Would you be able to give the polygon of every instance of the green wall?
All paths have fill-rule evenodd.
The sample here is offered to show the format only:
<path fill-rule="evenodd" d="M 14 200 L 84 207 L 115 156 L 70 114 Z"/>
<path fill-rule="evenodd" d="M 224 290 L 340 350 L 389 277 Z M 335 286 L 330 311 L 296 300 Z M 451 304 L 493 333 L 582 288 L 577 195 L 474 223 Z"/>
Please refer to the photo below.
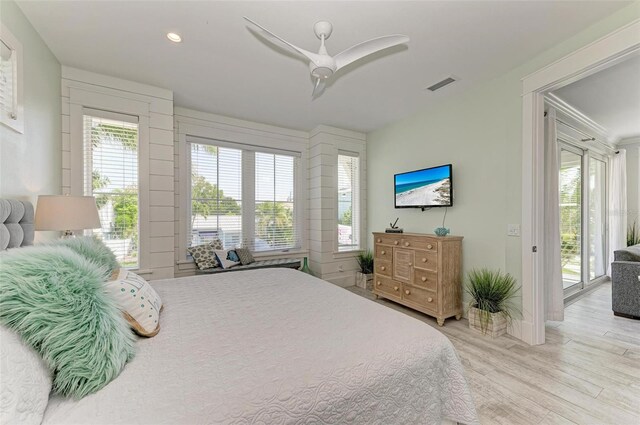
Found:
<path fill-rule="evenodd" d="M 398 122 L 371 133 L 367 137 L 368 232 L 380 231 L 399 216 L 399 226 L 410 232 L 433 233 L 433 229 L 441 225 L 444 209 L 438 208 L 423 212 L 417 209 L 393 209 L 393 174 L 425 167 L 453 163 L 454 207 L 448 209 L 446 224 L 454 235 L 463 235 L 463 268 L 465 273 L 472 268 L 484 266 L 502 269 L 521 279 L 521 237 L 507 237 L 507 225 L 521 223 L 521 165 L 522 119 L 521 78 L 640 17 L 640 2 L 635 2 L 531 60 L 525 64 L 497 78 L 479 85 L 439 104 L 420 111 Z"/>
<path fill-rule="evenodd" d="M 61 77 L 61 68 L 60 64 L 19 8 L 13 1 L 0 0 L 0 20 L 23 45 L 23 66 L 25 129 L 23 134 L 18 133 L 0 123 L 0 198 L 16 198 L 36 202 L 38 194 L 57 194 L 61 193 Z"/>

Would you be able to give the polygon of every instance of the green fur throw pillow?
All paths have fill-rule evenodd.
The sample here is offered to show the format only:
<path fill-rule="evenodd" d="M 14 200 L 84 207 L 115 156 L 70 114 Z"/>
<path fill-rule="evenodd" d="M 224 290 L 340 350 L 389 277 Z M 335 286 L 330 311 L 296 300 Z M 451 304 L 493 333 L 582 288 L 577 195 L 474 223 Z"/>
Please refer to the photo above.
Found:
<path fill-rule="evenodd" d="M 133 358 L 135 350 L 135 338 L 114 299 L 106 292 L 104 283 L 109 273 L 106 267 L 100 266 L 65 246 L 38 246 L 10 250 L 0 254 L 0 323 L 17 332 L 23 340 L 39 352 L 54 374 L 54 390 L 62 395 L 80 398 L 102 388 L 119 374 L 127 361 Z"/>
<path fill-rule="evenodd" d="M 101 266 L 106 266 L 109 270 L 109 274 L 120 268 L 120 266 L 114 254 L 109 247 L 104 244 L 104 242 L 96 237 L 88 236 L 83 237 L 78 237 L 58 240 L 54 245 L 61 245 L 66 246 L 81 255 L 93 261 Z"/>

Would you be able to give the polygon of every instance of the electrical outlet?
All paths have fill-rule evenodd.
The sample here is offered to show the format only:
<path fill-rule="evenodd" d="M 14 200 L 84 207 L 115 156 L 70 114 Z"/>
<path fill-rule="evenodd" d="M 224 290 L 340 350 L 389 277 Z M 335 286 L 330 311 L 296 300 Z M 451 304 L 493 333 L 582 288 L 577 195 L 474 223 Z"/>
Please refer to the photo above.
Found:
<path fill-rule="evenodd" d="M 508 227 L 507 235 L 509 236 L 518 237 L 520 236 L 520 225 L 518 224 L 509 224 Z"/>

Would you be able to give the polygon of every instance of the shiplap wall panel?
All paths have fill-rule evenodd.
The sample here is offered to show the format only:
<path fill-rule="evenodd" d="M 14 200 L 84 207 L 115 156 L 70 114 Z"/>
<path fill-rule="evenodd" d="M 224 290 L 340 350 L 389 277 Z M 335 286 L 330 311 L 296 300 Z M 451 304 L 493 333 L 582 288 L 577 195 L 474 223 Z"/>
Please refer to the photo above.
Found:
<path fill-rule="evenodd" d="M 82 170 L 77 168 L 82 166 L 82 152 L 78 153 L 78 129 L 73 130 L 73 125 L 82 119 L 82 108 L 87 107 L 106 110 L 139 116 L 139 130 L 140 222 L 140 274 L 150 280 L 174 277 L 174 212 L 173 93 L 168 90 L 63 66 L 62 93 L 62 133 L 63 181 L 63 193 L 70 193 L 82 185 Z"/>
<path fill-rule="evenodd" d="M 310 267 L 316 276 L 341 286 L 355 285 L 355 274 L 359 269 L 355 258 L 356 252 L 337 252 L 337 162 L 339 151 L 357 152 L 359 159 L 359 178 L 360 184 L 359 201 L 361 248 L 365 249 L 367 240 L 365 232 L 366 222 L 366 139 L 364 134 L 321 125 L 310 133 L 308 186 L 309 190 L 309 239 Z"/>
<path fill-rule="evenodd" d="M 174 175 L 174 162 L 166 160 L 162 160 L 150 159 L 149 164 L 150 174 L 159 175 Z"/>

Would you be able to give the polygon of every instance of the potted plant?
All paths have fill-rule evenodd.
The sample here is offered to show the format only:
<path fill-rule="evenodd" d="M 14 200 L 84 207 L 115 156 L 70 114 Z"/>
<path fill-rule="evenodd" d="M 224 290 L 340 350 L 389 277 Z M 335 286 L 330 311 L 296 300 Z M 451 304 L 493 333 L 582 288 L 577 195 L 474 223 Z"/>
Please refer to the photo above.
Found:
<path fill-rule="evenodd" d="M 356 285 L 359 287 L 370 290 L 372 289 L 373 272 L 374 264 L 374 257 L 372 251 L 362 251 L 357 255 L 356 259 L 360 267 L 360 271 L 356 273 Z"/>
<path fill-rule="evenodd" d="M 501 272 L 484 268 L 477 270 L 473 270 L 468 273 L 468 281 L 466 285 L 466 291 L 472 298 L 469 304 L 469 327 L 489 335 L 495 338 L 507 332 L 507 326 L 516 310 L 512 302 L 518 290 L 517 283 L 513 276 Z"/>

